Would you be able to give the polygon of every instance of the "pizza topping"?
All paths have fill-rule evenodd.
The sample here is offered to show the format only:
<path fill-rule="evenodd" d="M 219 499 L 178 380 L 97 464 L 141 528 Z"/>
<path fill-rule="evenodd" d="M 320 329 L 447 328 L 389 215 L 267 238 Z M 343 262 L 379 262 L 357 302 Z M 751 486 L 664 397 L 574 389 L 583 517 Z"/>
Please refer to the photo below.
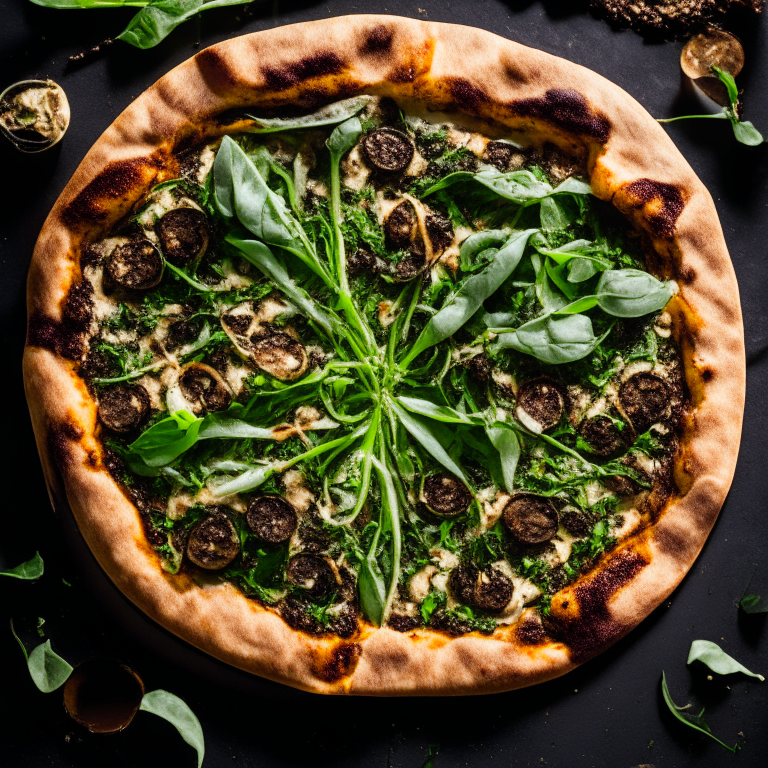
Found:
<path fill-rule="evenodd" d="M 503 522 L 516 541 L 527 546 L 541 545 L 551 540 L 557 532 L 558 526 L 558 513 L 552 501 L 546 498 L 528 494 L 517 494 L 507 502 L 502 515 Z"/>
<path fill-rule="evenodd" d="M 521 166 L 525 160 L 524 156 L 515 145 L 510 142 L 500 140 L 488 141 L 483 153 L 483 160 L 488 163 L 503 171 L 507 171 Z"/>
<path fill-rule="evenodd" d="M 179 267 L 198 261 L 204 254 L 208 246 L 209 238 L 207 219 L 203 212 L 191 207 L 180 207 L 167 212 L 157 221 L 156 228 L 163 253 L 168 260 Z"/>
<path fill-rule="evenodd" d="M 666 412 L 669 400 L 669 392 L 666 384 L 660 377 L 648 372 L 640 372 L 632 376 L 622 384 L 619 393 L 620 403 L 624 411 L 636 430 L 642 431 L 651 425 L 662 419 Z"/>
<path fill-rule="evenodd" d="M 120 434 L 130 433 L 142 426 L 148 420 L 150 409 L 150 397 L 146 389 L 142 385 L 124 386 L 117 385 L 104 390 L 99 396 L 98 417 L 102 424 L 111 431 Z"/>
<path fill-rule="evenodd" d="M 385 228 L 388 239 L 394 248 L 409 248 L 417 232 L 417 218 L 412 206 L 408 201 L 404 201 L 396 206 L 390 213 L 385 222 Z"/>
<path fill-rule="evenodd" d="M 511 599 L 513 594 L 513 583 L 502 571 L 494 567 L 490 567 L 480 570 L 471 565 L 461 565 L 451 571 L 448 582 L 449 588 L 459 601 L 489 612 L 501 612 Z"/>
<path fill-rule="evenodd" d="M 295 556 L 289 561 L 286 572 L 286 578 L 288 582 L 305 591 L 311 598 L 316 600 L 329 597 L 339 588 L 341 581 L 327 560 L 315 555 L 301 554 Z"/>
<path fill-rule="evenodd" d="M 232 396 L 230 389 L 220 374 L 210 366 L 200 363 L 192 363 L 184 368 L 178 379 L 178 386 L 190 410 L 197 415 L 224 410 L 229 406 Z"/>
<path fill-rule="evenodd" d="M 472 500 L 472 495 L 467 487 L 457 479 L 445 473 L 439 473 L 428 476 L 424 479 L 421 492 L 421 499 L 429 511 L 441 517 L 456 517 L 467 510 Z"/>
<path fill-rule="evenodd" d="M 105 263 L 105 276 L 111 284 L 123 288 L 133 290 L 147 290 L 159 284 L 163 274 L 163 260 L 156 248 L 148 239 L 134 239 L 115 247 Z"/>
<path fill-rule="evenodd" d="M 517 394 L 517 409 L 516 414 L 522 423 L 537 432 L 542 432 L 552 428 L 558 424 L 565 409 L 565 396 L 559 384 L 549 377 L 540 377 L 521 384 Z"/>
<path fill-rule="evenodd" d="M 186 553 L 189 560 L 196 565 L 207 570 L 219 570 L 224 568 L 232 562 L 240 551 L 240 537 L 233 523 L 225 514 L 217 512 L 197 524 L 190 533 L 186 549 Z"/>
<path fill-rule="evenodd" d="M 363 150 L 366 159 L 371 166 L 380 171 L 387 173 L 396 173 L 405 170 L 412 160 L 414 153 L 414 146 L 409 137 L 400 131 L 390 127 L 383 127 L 367 135 L 362 142 Z"/>
<path fill-rule="evenodd" d="M 581 436 L 587 444 L 589 452 L 602 457 L 610 457 L 620 452 L 625 446 L 622 434 L 614 420 L 606 416 L 596 416 L 582 422 L 580 429 Z"/>
<path fill-rule="evenodd" d="M 291 381 L 300 378 L 307 370 L 309 366 L 309 359 L 306 349 L 302 343 L 286 333 L 269 328 L 265 328 L 261 333 L 251 336 L 251 358 L 258 367 L 281 381 Z"/>
<path fill-rule="evenodd" d="M 277 496 L 261 496 L 252 500 L 249 505 L 246 518 L 249 528 L 260 539 L 273 544 L 278 544 L 289 540 L 296 529 L 298 520 L 295 509 L 285 500 Z"/>

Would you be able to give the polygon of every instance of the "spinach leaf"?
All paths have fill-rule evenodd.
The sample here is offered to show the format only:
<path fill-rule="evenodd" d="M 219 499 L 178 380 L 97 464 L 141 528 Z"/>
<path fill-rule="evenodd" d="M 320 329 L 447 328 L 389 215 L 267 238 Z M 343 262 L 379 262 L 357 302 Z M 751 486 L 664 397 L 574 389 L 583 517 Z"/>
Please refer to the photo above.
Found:
<path fill-rule="evenodd" d="M 485 230 L 471 235 L 463 241 L 460 247 L 460 267 L 465 272 L 475 271 L 480 268 L 498 251 L 498 246 L 510 238 L 510 233 L 504 230 Z"/>
<path fill-rule="evenodd" d="M 397 418 L 422 447 L 437 461 L 450 472 L 459 478 L 469 487 L 469 482 L 461 468 L 451 458 L 432 429 L 422 420 L 411 414 L 395 402 L 392 402 L 392 409 Z"/>
<path fill-rule="evenodd" d="M 158 422 L 144 432 L 132 443 L 128 446 L 128 450 L 140 458 L 148 467 L 159 467 L 170 463 L 194 445 L 197 440 L 203 421 L 187 411 L 183 410 L 174 412 L 168 417 Z"/>
<path fill-rule="evenodd" d="M 492 352 L 497 353 L 505 349 L 510 348 L 533 356 L 545 363 L 558 364 L 573 362 L 583 358 L 595 349 L 606 337 L 610 331 L 610 327 L 601 336 L 595 336 L 590 318 L 581 314 L 570 314 L 560 317 L 550 313 L 531 320 L 515 330 L 501 332 L 490 346 Z"/>
<path fill-rule="evenodd" d="M 517 433 L 511 428 L 505 425 L 500 427 L 498 423 L 486 427 L 486 433 L 493 446 L 499 453 L 505 489 L 508 493 L 512 493 L 515 485 L 514 480 L 518 462 L 521 454 L 521 446 Z"/>
<path fill-rule="evenodd" d="M 677 706 L 672 699 L 669 692 L 664 672 L 662 672 L 662 694 L 665 702 L 671 713 L 680 721 L 686 725 L 708 736 L 731 752 L 736 753 L 741 747 L 738 743 L 733 747 L 729 746 L 715 737 L 707 724 L 703 719 L 704 707 L 698 715 L 693 715 L 687 711 L 691 704 L 681 707 Z"/>
<path fill-rule="evenodd" d="M 695 661 L 699 661 L 716 674 L 725 675 L 739 672 L 762 681 L 766 680 L 763 676 L 752 672 L 723 651 L 718 645 L 710 641 L 702 640 L 696 640 L 692 642 L 687 661 L 689 665 Z"/>
<path fill-rule="evenodd" d="M 499 196 L 517 203 L 526 203 L 543 198 L 553 192 L 552 188 L 548 183 L 537 178 L 530 170 L 519 170 L 506 173 L 494 168 L 485 168 L 475 173 L 464 171 L 459 171 L 449 174 L 426 190 L 421 197 L 425 197 L 460 182 L 471 180 L 480 184 L 491 190 Z"/>
<path fill-rule="evenodd" d="M 515 232 L 495 255 L 492 261 L 480 272 L 465 279 L 445 301 L 442 308 L 431 318 L 403 361 L 403 367 L 407 367 L 420 353 L 450 337 L 465 324 L 514 271 L 520 261 L 529 238 L 535 230 L 527 230 L 520 232 Z"/>
<path fill-rule="evenodd" d="M 207 484 L 213 495 L 219 497 L 223 497 L 256 489 L 267 481 L 276 470 L 276 466 L 271 463 L 260 465 L 251 465 L 243 462 L 225 461 L 217 461 L 208 465 L 208 470 L 213 471 L 229 472 L 233 471 L 241 473 L 235 476 L 222 476 L 210 479 Z"/>
<path fill-rule="evenodd" d="M 326 142 L 326 145 L 331 155 L 332 162 L 339 159 L 346 152 L 352 148 L 362 133 L 362 125 L 358 117 L 350 117 L 335 128 Z"/>
<path fill-rule="evenodd" d="M 197 440 L 224 438 L 274 440 L 275 436 L 272 429 L 257 427 L 239 419 L 231 418 L 220 418 L 215 414 L 209 414 L 203 421 L 198 433 Z"/>
<path fill-rule="evenodd" d="M 670 283 L 663 283 L 649 273 L 634 269 L 623 269 L 621 270 L 607 270 L 602 274 L 596 290 L 597 304 L 607 313 L 617 317 L 638 317 L 663 309 L 674 294 Z"/>
<path fill-rule="evenodd" d="M 750 594 L 742 596 L 739 602 L 739 606 L 746 614 L 755 614 L 768 613 L 768 602 L 765 602 L 761 596 Z"/>
<path fill-rule="evenodd" d="M 38 551 L 34 556 L 29 560 L 13 568 L 4 570 L 0 570 L 0 575 L 26 580 L 32 580 L 42 577 L 44 570 L 44 563 Z"/>
<path fill-rule="evenodd" d="M 72 673 L 73 667 L 53 651 L 49 640 L 39 645 L 29 654 L 21 640 L 16 633 L 11 620 L 11 630 L 25 657 L 32 680 L 40 691 L 44 693 L 52 692 L 62 686 Z"/>
<path fill-rule="evenodd" d="M 373 96 L 360 95 L 325 106 L 310 114 L 294 118 L 277 118 L 269 119 L 248 115 L 256 124 L 247 130 L 252 133 L 263 134 L 291 130 L 300 130 L 336 124 L 344 121 L 360 112 L 372 101 Z"/>
<path fill-rule="evenodd" d="M 166 720 L 176 728 L 184 741 L 196 750 L 198 758 L 198 768 L 202 767 L 205 751 L 204 738 L 202 728 L 198 719 L 186 703 L 175 695 L 163 690 L 155 690 L 147 693 L 143 696 L 140 706 L 141 710 L 154 714 Z"/>

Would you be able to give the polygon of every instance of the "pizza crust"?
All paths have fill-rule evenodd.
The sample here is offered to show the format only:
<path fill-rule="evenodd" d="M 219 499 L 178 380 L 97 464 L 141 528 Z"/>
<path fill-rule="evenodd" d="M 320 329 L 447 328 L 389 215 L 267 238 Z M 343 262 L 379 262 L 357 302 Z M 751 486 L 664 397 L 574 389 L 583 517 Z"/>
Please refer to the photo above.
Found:
<path fill-rule="evenodd" d="M 733 477 L 740 439 L 745 387 L 743 328 L 736 279 L 711 197 L 660 126 L 625 92 L 588 69 L 476 29 L 383 16 L 351 16 L 284 27 L 240 37 L 204 50 L 167 74 L 137 99 L 109 127 L 86 156 L 46 220 L 33 254 L 28 283 L 29 334 L 24 357 L 25 388 L 46 480 L 55 508 L 70 507 L 89 547 L 116 586 L 153 620 L 193 645 L 243 670 L 308 691 L 373 695 L 478 694 L 523 687 L 561 675 L 624 636 L 668 596 L 692 565 L 715 521 Z M 660 271 L 677 279 L 680 291 L 672 306 L 692 407 L 686 418 L 674 475 L 680 492 L 652 524 L 603 558 L 594 570 L 556 595 L 545 627 L 530 608 L 517 624 L 498 629 L 493 638 L 472 635 L 453 639 L 424 628 L 406 634 L 365 626 L 353 640 L 303 635 L 229 585 L 199 586 L 189 578 L 165 575 L 145 537 L 138 513 L 105 469 L 96 430 L 96 405 L 74 369 L 82 334 L 61 304 L 71 285 L 79 279 L 78 252 L 83 239 L 108 230 L 146 193 L 148 186 L 178 174 L 172 151 L 245 126 L 231 110 L 289 105 L 309 109 L 362 91 L 418 102 L 434 110 L 460 114 L 486 131 L 554 142 L 568 152 L 586 157 L 595 195 L 614 204 L 650 235 L 660 256 Z"/>

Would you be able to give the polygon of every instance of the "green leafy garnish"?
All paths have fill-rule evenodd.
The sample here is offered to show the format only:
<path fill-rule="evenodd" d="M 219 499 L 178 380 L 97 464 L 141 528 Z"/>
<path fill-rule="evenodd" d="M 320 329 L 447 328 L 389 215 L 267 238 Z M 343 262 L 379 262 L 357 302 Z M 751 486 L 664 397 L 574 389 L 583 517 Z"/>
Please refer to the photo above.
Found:
<path fill-rule="evenodd" d="M 205 751 L 204 736 L 199 720 L 186 703 L 178 697 L 164 690 L 155 690 L 144 694 L 140 706 L 141 710 L 154 714 L 168 721 L 177 729 L 183 740 L 196 750 L 198 758 L 198 768 L 202 767 Z"/>
<path fill-rule="evenodd" d="M 26 580 L 32 580 L 42 577 L 44 570 L 44 563 L 38 551 L 34 556 L 29 560 L 11 569 L 0 570 L 0 575 Z"/>
<path fill-rule="evenodd" d="M 692 643 L 686 664 L 690 664 L 695 661 L 699 661 L 716 674 L 725 675 L 739 672 L 764 682 L 764 676 L 752 672 L 723 651 L 718 645 L 710 641 L 702 640 L 696 640 Z"/>
<path fill-rule="evenodd" d="M 704 708 L 696 715 L 689 712 L 690 704 L 680 707 L 674 703 L 669 692 L 664 672 L 662 672 L 662 694 L 665 702 L 671 713 L 680 721 L 689 727 L 708 736 L 731 752 L 735 753 L 742 747 L 738 743 L 732 748 L 713 735 L 709 727 L 703 718 Z"/>
<path fill-rule="evenodd" d="M 11 631 L 22 651 L 26 660 L 31 677 L 38 689 L 44 693 L 52 692 L 62 686 L 67 680 L 73 671 L 73 667 L 53 651 L 49 640 L 35 647 L 32 652 L 28 654 L 25 646 L 17 634 L 11 621 Z"/>

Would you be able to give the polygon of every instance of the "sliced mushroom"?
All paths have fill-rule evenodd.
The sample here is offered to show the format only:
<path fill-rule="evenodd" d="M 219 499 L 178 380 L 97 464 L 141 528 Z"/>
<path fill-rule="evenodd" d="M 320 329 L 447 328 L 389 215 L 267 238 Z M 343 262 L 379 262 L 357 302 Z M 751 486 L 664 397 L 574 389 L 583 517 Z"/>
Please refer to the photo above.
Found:
<path fill-rule="evenodd" d="M 533 546 L 546 543 L 553 538 L 558 528 L 558 513 L 551 500 L 531 494 L 516 494 L 507 503 L 502 514 L 503 522 L 516 541 L 527 546 Z"/>
<path fill-rule="evenodd" d="M 689 39 L 681 51 L 680 65 L 683 71 L 708 96 L 722 106 L 727 106 L 729 102 L 726 88 L 713 71 L 711 67 L 715 66 L 734 77 L 740 72 L 744 64 L 744 50 L 738 38 L 728 32 L 713 27 Z"/>
<path fill-rule="evenodd" d="M 308 595 L 315 600 L 330 596 L 332 592 L 340 586 L 333 569 L 326 559 L 315 555 L 307 554 L 300 554 L 295 556 L 289 561 L 286 571 L 286 578 L 288 582 L 307 591 Z"/>
<path fill-rule="evenodd" d="M 452 225 L 449 219 L 442 215 L 437 213 L 433 213 L 426 216 L 426 229 L 432 245 L 433 251 L 437 253 L 441 252 L 447 248 L 453 241 L 454 237 L 454 233 Z"/>
<path fill-rule="evenodd" d="M 609 457 L 618 453 L 623 449 L 625 444 L 621 432 L 612 419 L 600 415 L 583 421 L 579 429 L 581 436 L 588 445 L 591 453 L 603 457 Z"/>
<path fill-rule="evenodd" d="M 178 391 L 186 404 L 186 409 L 197 415 L 224 410 L 228 407 L 232 399 L 232 393 L 228 385 L 219 372 L 210 366 L 200 363 L 190 363 L 181 370 L 177 382 Z M 169 399 L 171 399 L 171 390 L 176 390 L 172 386 L 169 390 Z M 180 410 L 174 406 L 173 410 Z"/>
<path fill-rule="evenodd" d="M 149 394 L 143 386 L 136 384 L 131 386 L 120 385 L 111 387 L 100 394 L 98 408 L 98 418 L 105 427 L 111 431 L 120 434 L 130 433 L 144 424 L 149 416 L 151 401 Z"/>
<path fill-rule="evenodd" d="M 209 233 L 207 219 L 204 213 L 197 209 L 189 207 L 182 207 L 168 211 L 157 221 L 156 228 L 163 252 L 167 259 L 178 266 L 182 266 L 194 262 L 203 256 L 209 244 Z"/>
<path fill-rule="evenodd" d="M 405 248 L 410 247 L 417 231 L 417 217 L 410 203 L 405 201 L 396 206 L 390 213 L 385 222 L 385 233 L 390 244 L 396 248 Z"/>
<path fill-rule="evenodd" d="M 481 570 L 472 565 L 460 565 L 451 571 L 448 582 L 449 588 L 454 596 L 463 603 L 468 604 L 489 612 L 499 612 L 508 604 L 512 597 L 514 589 L 512 580 L 500 570 L 491 566 Z"/>
<path fill-rule="evenodd" d="M 666 413 L 669 400 L 669 392 L 666 383 L 659 377 L 647 371 L 635 374 L 626 380 L 621 386 L 619 392 L 619 401 L 624 412 L 636 430 L 641 431 L 662 419 Z"/>
<path fill-rule="evenodd" d="M 513 164 L 516 168 L 524 159 L 522 155 L 514 144 L 501 140 L 492 140 L 486 146 L 483 155 L 483 160 L 488 163 L 503 171 L 508 171 Z"/>
<path fill-rule="evenodd" d="M 559 384 L 549 377 L 543 376 L 523 383 L 518 390 L 516 414 L 521 423 L 537 432 L 542 432 L 552 428 L 558 424 L 565 409 L 566 401 L 563 391 Z"/>
<path fill-rule="evenodd" d="M 377 274 L 382 270 L 379 261 L 374 254 L 365 248 L 359 248 L 347 257 L 347 274 L 351 277 L 366 273 Z"/>
<path fill-rule="evenodd" d="M 225 515 L 220 513 L 211 516 L 200 522 L 192 529 L 187 544 L 186 553 L 189 560 L 196 565 L 207 570 L 219 570 L 230 564 L 240 552 L 240 537 L 232 521 Z"/>
<path fill-rule="evenodd" d="M 255 498 L 250 502 L 246 516 L 248 526 L 257 537 L 269 543 L 278 544 L 289 540 L 296 529 L 298 521 L 295 509 L 284 499 L 278 496 L 266 495 Z"/>
<path fill-rule="evenodd" d="M 363 152 L 368 163 L 376 169 L 388 173 L 393 173 L 405 170 L 412 160 L 414 153 L 414 146 L 408 136 L 400 131 L 390 127 L 383 127 L 367 135 L 362 142 Z"/>
<path fill-rule="evenodd" d="M 158 285 L 162 277 L 164 264 L 162 257 L 153 243 L 145 239 L 135 239 L 119 245 L 112 252 L 105 263 L 105 274 L 109 283 L 125 289 L 138 290 L 145 290 Z"/>
<path fill-rule="evenodd" d="M 585 536 L 590 532 L 596 520 L 594 514 L 586 510 L 582 510 L 574 506 L 567 506 L 560 512 L 560 521 L 564 528 L 571 534 L 578 537 Z"/>
<path fill-rule="evenodd" d="M 430 512 L 441 517 L 456 517 L 467 510 L 472 500 L 472 495 L 469 490 L 461 481 L 446 473 L 437 473 L 423 479 L 420 498 Z"/>
<path fill-rule="evenodd" d="M 307 370 L 309 366 L 309 357 L 303 344 L 299 341 L 286 333 L 272 329 L 264 329 L 267 331 L 262 335 L 251 337 L 251 358 L 259 368 L 281 381 L 291 381 L 300 378 Z"/>

